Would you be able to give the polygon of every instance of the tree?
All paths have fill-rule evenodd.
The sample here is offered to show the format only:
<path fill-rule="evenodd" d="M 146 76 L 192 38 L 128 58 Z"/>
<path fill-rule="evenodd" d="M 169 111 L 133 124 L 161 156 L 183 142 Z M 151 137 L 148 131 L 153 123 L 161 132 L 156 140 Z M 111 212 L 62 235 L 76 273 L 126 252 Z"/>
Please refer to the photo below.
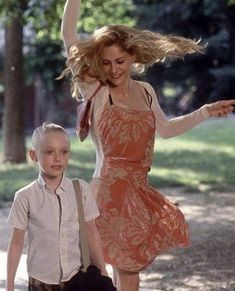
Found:
<path fill-rule="evenodd" d="M 59 1 L 55 2 L 46 2 L 40 9 L 40 12 L 43 8 L 44 12 L 40 19 L 40 22 L 37 21 L 38 17 L 38 11 L 35 7 L 28 10 L 28 17 L 35 31 L 36 35 L 35 39 L 27 41 L 29 52 L 26 58 L 27 77 L 28 83 L 33 83 L 36 90 L 35 98 L 37 108 L 35 122 L 36 127 L 42 120 L 48 120 L 58 122 L 68 125 L 69 112 L 58 113 L 61 103 L 63 103 L 65 98 L 62 83 L 55 80 L 61 73 L 65 66 L 65 57 L 63 54 L 63 47 L 60 34 L 60 20 L 62 13 L 64 2 Z M 127 15 L 127 8 L 130 12 L 132 8 L 130 0 L 117 0 L 113 1 L 107 0 L 98 1 L 91 0 L 89 1 L 82 1 L 81 10 L 81 15 L 77 30 L 85 35 L 90 33 L 95 29 L 107 23 L 116 23 L 124 22 L 130 25 L 134 24 L 134 20 Z"/>
<path fill-rule="evenodd" d="M 178 92 L 170 100 L 174 100 L 173 108 L 177 108 L 177 104 L 181 97 L 185 100 L 190 100 L 183 113 L 187 112 L 199 107 L 203 104 L 224 98 L 233 98 L 234 94 L 234 88 L 233 84 L 235 79 L 234 69 L 235 59 L 235 21 L 235 0 L 177 0 L 173 1 L 169 0 L 134 0 L 138 8 L 138 24 L 139 26 L 163 33 L 167 33 L 174 34 L 196 39 L 202 39 L 203 42 L 208 44 L 204 54 L 194 55 L 185 57 L 186 61 L 185 63 L 181 60 L 173 62 L 169 67 L 167 63 L 164 68 L 161 64 L 156 64 L 151 69 L 155 73 L 155 83 L 157 83 L 157 89 L 159 92 L 159 86 L 170 86 L 182 89 L 174 91 Z M 164 82 L 158 82 L 158 80 L 162 81 L 164 74 Z"/>
<path fill-rule="evenodd" d="M 31 41 L 44 41 L 50 49 L 50 40 L 60 39 L 60 21 L 65 0 L 8 0 L 6 1 L 0 0 L 0 18 L 5 21 L 6 34 L 5 61 L 4 65 L 5 77 L 4 108 L 3 127 L 4 149 L 4 161 L 14 163 L 20 163 L 25 161 L 24 118 L 24 65 L 23 44 L 24 40 L 23 29 L 27 24 L 31 23 Z M 128 9 L 131 10 L 131 0 L 98 0 L 90 0 L 82 3 L 83 15 L 81 23 L 81 29 L 85 32 L 89 32 L 96 25 L 103 25 L 104 18 L 109 23 L 119 22 L 123 21 L 130 24 L 135 24 L 128 16 Z M 47 84 L 55 86 L 49 92 L 48 96 L 56 97 L 54 93 L 56 85 L 53 79 Z M 42 80 L 41 72 L 35 72 L 35 80 L 37 75 Z M 55 76 L 49 72 L 48 76 Z M 93 13 L 97 15 L 94 18 Z M 55 102 L 50 103 L 55 105 Z M 59 60 L 55 58 L 55 61 Z"/>
<path fill-rule="evenodd" d="M 8 15 L 9 17 L 6 23 L 5 40 L 5 60 L 4 67 L 5 87 L 4 100 L 5 108 L 3 118 L 4 153 L 4 159 L 6 162 L 17 163 L 25 162 L 26 159 L 25 154 L 24 127 L 24 101 L 23 56 L 23 25 L 19 16 L 25 11 L 25 1 L 21 0 Z"/>

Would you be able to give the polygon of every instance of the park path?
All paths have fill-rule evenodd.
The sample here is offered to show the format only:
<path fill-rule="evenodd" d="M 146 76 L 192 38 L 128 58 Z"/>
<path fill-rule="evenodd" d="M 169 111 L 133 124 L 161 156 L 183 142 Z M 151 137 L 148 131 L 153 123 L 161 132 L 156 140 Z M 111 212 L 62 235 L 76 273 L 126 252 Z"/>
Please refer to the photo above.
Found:
<path fill-rule="evenodd" d="M 186 249 L 181 249 L 173 250 L 159 256 L 151 266 L 141 274 L 141 286 L 140 291 L 221 291 L 225 290 L 230 291 L 235 291 L 235 193 L 222 193 L 212 192 L 208 194 L 200 193 L 186 193 L 183 188 L 167 188 L 160 191 L 173 201 L 178 203 L 180 208 L 185 215 L 190 226 L 192 245 Z M 5 290 L 5 274 L 7 243 L 9 239 L 10 229 L 6 222 L 6 218 L 9 212 L 9 204 L 5 207 L 0 209 L 0 291 Z M 23 255 L 17 274 L 15 291 L 26 291 L 27 277 L 25 265 L 27 256 Z"/>

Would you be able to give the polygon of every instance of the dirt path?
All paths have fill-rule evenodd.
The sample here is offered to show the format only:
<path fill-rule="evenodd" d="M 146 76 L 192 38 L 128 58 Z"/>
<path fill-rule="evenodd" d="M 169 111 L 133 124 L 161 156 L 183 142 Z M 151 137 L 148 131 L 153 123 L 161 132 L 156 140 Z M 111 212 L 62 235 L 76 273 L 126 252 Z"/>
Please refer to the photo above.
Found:
<path fill-rule="evenodd" d="M 143 290 L 184 291 L 198 290 L 209 291 L 235 290 L 235 193 L 212 193 L 208 194 L 194 193 L 185 193 L 180 189 L 163 189 L 165 193 L 170 194 L 169 198 L 175 201 L 179 202 L 179 206 L 185 215 L 190 226 L 191 236 L 191 246 L 187 249 L 178 249 L 161 256 L 156 259 L 154 263 L 142 276 L 142 282 Z"/>
<path fill-rule="evenodd" d="M 178 249 L 159 256 L 151 266 L 141 274 L 141 286 L 140 291 L 155 291 L 159 290 L 164 291 L 190 291 L 194 290 L 211 291 L 219 291 L 226 290 L 231 291 L 235 290 L 235 193 L 217 193 L 213 192 L 209 194 L 193 193 L 186 193 L 180 188 L 175 189 L 169 188 L 160 191 L 173 201 L 178 202 L 181 209 L 185 215 L 190 226 L 191 236 L 191 246 L 187 249 Z M 0 291 L 4 290 L 5 273 L 3 270 L 5 267 L 5 254 L 9 237 L 9 229 L 6 223 L 6 217 L 10 209 L 6 207 L 0 210 L 0 249 L 1 253 L 0 276 Z M 17 280 L 17 287 L 15 291 L 22 290 L 27 290 L 25 285 L 27 276 L 25 272 L 25 262 L 24 259 Z"/>

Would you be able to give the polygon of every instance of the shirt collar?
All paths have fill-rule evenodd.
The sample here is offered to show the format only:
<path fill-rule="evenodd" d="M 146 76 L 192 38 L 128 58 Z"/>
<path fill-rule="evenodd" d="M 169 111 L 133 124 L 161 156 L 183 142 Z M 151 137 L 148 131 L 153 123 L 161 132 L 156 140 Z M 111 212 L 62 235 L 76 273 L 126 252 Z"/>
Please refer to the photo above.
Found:
<path fill-rule="evenodd" d="M 66 191 L 66 178 L 64 174 L 63 175 L 63 176 L 60 184 L 56 190 L 57 194 L 61 194 L 59 193 L 64 192 Z M 38 179 L 38 183 L 41 190 L 45 190 L 50 191 L 50 190 L 41 174 L 39 173 Z"/>

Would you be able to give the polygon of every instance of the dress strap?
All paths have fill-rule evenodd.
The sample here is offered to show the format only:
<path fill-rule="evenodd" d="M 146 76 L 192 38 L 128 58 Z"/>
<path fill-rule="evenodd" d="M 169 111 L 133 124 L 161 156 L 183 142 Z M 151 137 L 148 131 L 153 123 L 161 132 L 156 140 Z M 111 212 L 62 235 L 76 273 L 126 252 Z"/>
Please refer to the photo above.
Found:
<path fill-rule="evenodd" d="M 152 96 L 151 95 L 145 87 L 144 89 L 146 93 L 147 97 L 148 101 L 147 99 L 150 108 L 151 110 L 152 102 Z"/>
<path fill-rule="evenodd" d="M 145 92 L 147 96 L 147 102 L 151 110 L 152 102 L 152 97 L 150 93 L 148 92 L 146 88 L 144 88 Z M 109 92 L 109 101 L 110 105 L 113 105 L 113 100 L 111 95 Z"/>
<path fill-rule="evenodd" d="M 109 99 L 110 105 L 113 105 L 113 101 L 110 93 L 109 94 Z"/>

